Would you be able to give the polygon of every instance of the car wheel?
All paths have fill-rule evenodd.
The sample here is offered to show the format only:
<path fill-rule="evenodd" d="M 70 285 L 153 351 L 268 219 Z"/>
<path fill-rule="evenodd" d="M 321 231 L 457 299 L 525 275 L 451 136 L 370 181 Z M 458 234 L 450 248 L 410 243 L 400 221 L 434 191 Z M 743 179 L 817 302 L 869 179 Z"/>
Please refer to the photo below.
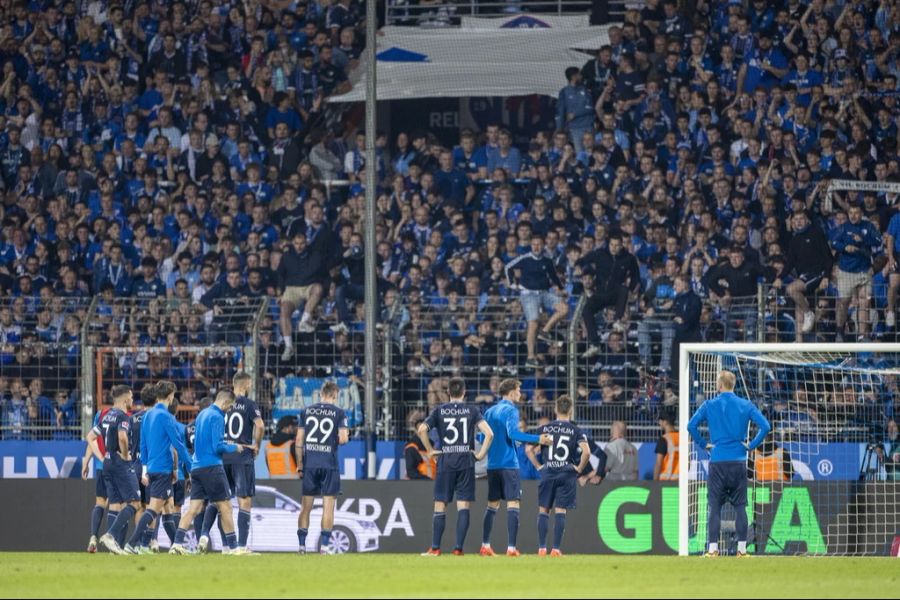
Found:
<path fill-rule="evenodd" d="M 338 526 L 333 528 L 331 538 L 332 547 L 335 554 L 354 553 L 358 551 L 358 547 L 356 539 L 350 530 L 344 527 Z"/>

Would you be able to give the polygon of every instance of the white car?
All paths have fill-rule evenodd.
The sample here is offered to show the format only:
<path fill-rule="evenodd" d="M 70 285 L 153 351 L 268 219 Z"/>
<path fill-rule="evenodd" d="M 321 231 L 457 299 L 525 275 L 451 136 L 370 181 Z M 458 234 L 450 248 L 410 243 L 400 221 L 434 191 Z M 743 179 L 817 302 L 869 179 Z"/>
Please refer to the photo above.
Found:
<path fill-rule="evenodd" d="M 272 552 L 297 552 L 297 519 L 301 506 L 298 502 L 274 488 L 266 486 L 257 486 L 253 504 L 248 547 L 255 551 Z M 375 521 L 355 513 L 336 510 L 332 532 L 332 545 L 336 553 L 377 551 L 379 546 L 380 531 Z M 307 552 L 318 552 L 321 527 L 322 500 L 317 498 L 311 511 L 306 548 Z M 214 526 L 210 532 L 211 548 L 222 548 L 221 539 L 218 527 Z M 158 541 L 161 548 L 168 548 L 171 542 L 161 526 Z M 189 529 L 185 545 L 190 548 L 197 547 L 193 529 Z M 237 499 L 232 499 L 232 505 L 236 523 L 238 508 Z M 185 507 L 190 502 L 186 498 Z"/>

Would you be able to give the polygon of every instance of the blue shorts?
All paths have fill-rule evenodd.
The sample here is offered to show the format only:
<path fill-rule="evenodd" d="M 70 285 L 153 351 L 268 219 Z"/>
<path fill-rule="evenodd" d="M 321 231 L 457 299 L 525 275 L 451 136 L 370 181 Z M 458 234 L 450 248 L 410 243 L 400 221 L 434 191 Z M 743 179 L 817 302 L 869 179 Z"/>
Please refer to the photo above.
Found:
<path fill-rule="evenodd" d="M 191 495 L 191 500 L 206 500 L 210 502 L 219 502 L 228 500 L 232 497 L 224 467 L 220 465 L 200 468 L 191 471 L 192 486 Z"/>
<path fill-rule="evenodd" d="M 147 494 L 149 498 L 153 498 L 167 500 L 173 495 L 173 486 L 171 473 L 147 473 L 149 481 L 147 488 Z"/>
<path fill-rule="evenodd" d="M 540 508 L 551 509 L 549 508 L 576 509 L 577 474 L 574 470 L 570 473 L 550 474 L 542 474 L 538 487 L 538 503 Z"/>
<path fill-rule="evenodd" d="M 708 477 L 708 503 L 711 507 L 716 504 L 721 505 L 727 502 L 731 504 L 737 509 L 741 509 L 747 505 L 747 490 L 748 484 L 746 466 L 745 461 L 725 461 L 721 462 L 710 462 Z"/>
<path fill-rule="evenodd" d="M 228 479 L 229 486 L 235 496 L 239 498 L 255 496 L 255 465 L 252 463 L 234 463 L 225 465 L 225 469 Z"/>
<path fill-rule="evenodd" d="M 520 295 L 520 302 L 522 306 L 526 321 L 535 321 L 539 319 L 541 307 L 548 313 L 553 313 L 560 300 L 556 294 L 548 290 L 523 290 Z"/>
<path fill-rule="evenodd" d="M 140 492 L 136 475 L 132 464 L 112 465 L 114 464 L 105 464 L 103 471 L 106 480 L 106 484 L 109 502 L 113 504 L 118 504 L 137 501 L 140 500 Z"/>
<path fill-rule="evenodd" d="M 434 500 L 440 502 L 449 503 L 453 501 L 455 493 L 457 501 L 475 501 L 475 472 L 474 467 L 466 469 L 458 470 L 445 470 L 438 467 L 435 479 L 434 492 Z"/>
<path fill-rule="evenodd" d="M 521 497 L 521 490 L 519 469 L 487 469 L 488 489 L 488 502 L 495 502 L 500 500 L 511 501 L 518 501 Z"/>
<path fill-rule="evenodd" d="M 340 472 L 335 469 L 313 468 L 309 469 L 304 469 L 302 487 L 302 496 L 336 496 L 340 494 L 341 487 L 340 482 Z"/>
<path fill-rule="evenodd" d="M 181 506 L 184 504 L 185 494 L 185 480 L 179 480 L 174 483 L 173 488 L 173 501 L 175 506 Z"/>
<path fill-rule="evenodd" d="M 100 470 L 95 470 L 94 476 L 95 480 L 95 496 L 101 498 L 108 498 L 107 483 L 105 473 L 102 469 L 98 469 Z"/>

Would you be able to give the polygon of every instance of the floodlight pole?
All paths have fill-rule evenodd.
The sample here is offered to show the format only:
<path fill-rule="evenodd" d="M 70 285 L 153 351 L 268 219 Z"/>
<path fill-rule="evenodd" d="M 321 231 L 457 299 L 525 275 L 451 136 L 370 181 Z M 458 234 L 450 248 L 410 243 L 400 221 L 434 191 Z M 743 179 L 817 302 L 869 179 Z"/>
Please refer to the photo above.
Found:
<path fill-rule="evenodd" d="M 364 294 L 365 306 L 365 370 L 364 374 L 365 386 L 365 430 L 367 454 L 366 466 L 368 479 L 375 479 L 377 474 L 376 455 L 375 408 L 376 372 L 376 333 L 377 311 L 375 218 L 376 212 L 377 163 L 375 147 L 376 133 L 376 33 L 377 21 L 375 0 L 368 0 L 366 4 L 366 77 L 365 121 L 366 137 L 365 160 L 365 214 L 364 229 L 365 251 L 365 290 Z"/>

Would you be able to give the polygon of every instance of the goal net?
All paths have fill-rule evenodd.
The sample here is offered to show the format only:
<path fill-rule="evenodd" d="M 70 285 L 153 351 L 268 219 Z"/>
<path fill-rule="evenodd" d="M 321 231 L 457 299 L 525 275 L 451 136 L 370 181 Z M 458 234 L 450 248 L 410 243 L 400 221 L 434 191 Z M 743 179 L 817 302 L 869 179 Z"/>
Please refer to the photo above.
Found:
<path fill-rule="evenodd" d="M 717 541 L 720 552 L 733 554 L 736 548 L 735 513 L 731 504 L 723 506 L 720 539 L 708 540 L 707 478 L 710 454 L 688 437 L 687 424 L 702 403 L 717 394 L 716 382 L 719 371 L 728 370 L 736 375 L 735 393 L 756 403 L 773 427 L 762 446 L 747 456 L 748 551 L 761 554 L 858 555 L 889 555 L 893 538 L 900 533 L 900 444 L 894 419 L 894 406 L 900 404 L 897 376 L 900 372 L 900 344 L 686 344 L 681 347 L 679 410 L 679 554 L 702 554 L 708 541 Z M 752 424 L 747 434 L 747 442 L 756 434 Z"/>

